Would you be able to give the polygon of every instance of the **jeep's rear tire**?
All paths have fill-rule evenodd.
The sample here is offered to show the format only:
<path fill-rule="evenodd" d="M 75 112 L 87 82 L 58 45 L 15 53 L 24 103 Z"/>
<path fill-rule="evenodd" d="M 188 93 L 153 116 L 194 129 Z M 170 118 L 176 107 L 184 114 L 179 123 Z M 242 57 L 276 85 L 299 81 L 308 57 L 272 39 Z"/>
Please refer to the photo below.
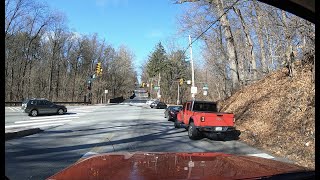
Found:
<path fill-rule="evenodd" d="M 188 135 L 190 139 L 195 140 L 200 139 L 201 135 L 201 134 L 197 128 L 195 126 L 193 122 L 190 122 L 188 129 Z"/>
<path fill-rule="evenodd" d="M 31 110 L 31 111 L 29 115 L 34 117 L 38 115 L 38 111 L 35 109 Z"/>

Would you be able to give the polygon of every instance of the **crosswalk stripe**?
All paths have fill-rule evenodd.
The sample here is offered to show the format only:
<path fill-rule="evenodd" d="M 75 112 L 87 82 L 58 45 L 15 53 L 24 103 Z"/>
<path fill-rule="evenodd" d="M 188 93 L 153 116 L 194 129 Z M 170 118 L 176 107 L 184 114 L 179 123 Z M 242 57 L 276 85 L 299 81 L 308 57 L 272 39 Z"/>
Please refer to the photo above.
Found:
<path fill-rule="evenodd" d="M 91 112 L 93 111 L 88 111 L 83 110 L 79 111 L 68 111 L 72 113 L 73 112 L 78 113 L 76 112 L 80 112 L 87 113 Z"/>
<path fill-rule="evenodd" d="M 81 113 L 75 113 L 79 116 L 86 115 L 86 113 L 85 113 L 79 112 Z"/>
<path fill-rule="evenodd" d="M 8 108 L 11 109 L 13 111 L 15 110 L 11 107 Z"/>
<path fill-rule="evenodd" d="M 42 127 L 55 126 L 60 126 L 65 124 L 62 123 L 51 123 L 53 124 L 49 124 L 37 125 L 28 126 L 28 128 L 33 127 L 38 128 Z"/>
<path fill-rule="evenodd" d="M 14 107 L 12 108 L 18 111 L 22 110 L 20 109 L 22 108 Z"/>
<path fill-rule="evenodd" d="M 24 123 L 37 122 L 42 122 L 50 120 L 54 120 L 52 119 L 40 119 L 38 120 L 21 121 L 17 121 L 13 123 L 20 124 Z M 80 117 L 65 117 L 64 118 L 60 118 L 57 120 L 71 119 L 75 119 Z"/>
<path fill-rule="evenodd" d="M 58 123 L 56 124 L 47 124 L 36 126 L 39 127 L 45 127 L 52 126 L 56 126 L 65 125 L 62 123 Z"/>
<path fill-rule="evenodd" d="M 74 117 L 78 117 L 78 115 L 76 114 L 74 115 L 62 115 L 64 116 L 60 115 L 51 116 L 37 117 L 30 117 L 30 120 L 37 119 L 60 119 Z"/>
<path fill-rule="evenodd" d="M 64 123 L 72 121 L 73 120 L 59 120 L 61 121 L 47 122 L 43 122 L 33 123 L 23 124 L 11 125 L 5 126 L 5 129 L 11 128 L 22 127 L 29 126 L 38 125 L 51 124 L 56 123 L 60 123 L 64 122 Z"/>

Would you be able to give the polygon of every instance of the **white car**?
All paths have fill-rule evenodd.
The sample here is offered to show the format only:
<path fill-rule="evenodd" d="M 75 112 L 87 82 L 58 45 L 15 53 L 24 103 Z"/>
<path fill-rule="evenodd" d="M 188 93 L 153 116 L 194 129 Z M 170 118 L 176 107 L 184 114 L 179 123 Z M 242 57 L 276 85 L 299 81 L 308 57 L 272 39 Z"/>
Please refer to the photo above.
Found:
<path fill-rule="evenodd" d="M 150 100 L 149 100 L 145 103 L 148 105 L 150 105 L 158 99 L 152 99 Z"/>

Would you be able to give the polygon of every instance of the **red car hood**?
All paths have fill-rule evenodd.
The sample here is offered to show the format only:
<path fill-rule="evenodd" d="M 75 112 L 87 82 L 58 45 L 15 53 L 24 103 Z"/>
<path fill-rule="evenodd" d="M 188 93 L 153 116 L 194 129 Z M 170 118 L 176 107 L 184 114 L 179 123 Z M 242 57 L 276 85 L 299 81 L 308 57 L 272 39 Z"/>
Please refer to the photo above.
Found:
<path fill-rule="evenodd" d="M 307 172 L 308 169 L 295 165 L 272 160 L 248 156 L 232 155 L 220 153 L 148 153 L 141 152 L 137 153 L 110 153 L 93 156 L 76 163 L 47 179 L 57 179 L 75 180 L 88 179 L 171 179 L 254 179 L 260 177 L 265 177 L 296 172 Z"/>

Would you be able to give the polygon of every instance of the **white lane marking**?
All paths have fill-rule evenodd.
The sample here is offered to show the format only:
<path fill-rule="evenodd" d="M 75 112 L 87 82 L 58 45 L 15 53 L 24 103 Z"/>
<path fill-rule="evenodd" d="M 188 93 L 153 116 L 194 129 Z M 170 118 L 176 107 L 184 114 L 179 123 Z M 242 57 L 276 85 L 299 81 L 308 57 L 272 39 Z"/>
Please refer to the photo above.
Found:
<path fill-rule="evenodd" d="M 78 115 L 58 115 L 54 116 L 50 116 L 38 117 L 30 117 L 30 120 L 37 119 L 60 119 L 72 117 L 78 117 Z"/>
<path fill-rule="evenodd" d="M 51 123 L 51 124 L 37 125 L 32 126 L 28 126 L 28 129 L 33 128 L 47 127 L 50 126 L 57 126 L 64 125 L 64 123 Z M 14 128 L 7 128 L 6 130 L 10 129 L 11 131 L 16 129 Z"/>
<path fill-rule="evenodd" d="M 269 155 L 265 153 L 259 153 L 255 154 L 246 154 L 249 156 L 253 156 L 260 157 L 268 159 L 273 159 L 274 157 Z"/>
<path fill-rule="evenodd" d="M 53 120 L 55 119 L 38 119 L 40 120 L 36 120 L 22 121 L 17 121 L 13 123 L 20 124 L 24 123 L 37 122 L 42 122 L 50 120 L 48 121 Z M 80 117 L 64 117 L 62 118 L 57 119 L 59 120 L 70 119 L 75 119 Z"/>
<path fill-rule="evenodd" d="M 70 113 L 75 112 L 91 112 L 93 111 L 83 110 L 72 110 L 74 111 L 69 111 Z"/>
<path fill-rule="evenodd" d="M 15 110 L 11 107 L 8 108 L 11 109 L 13 111 Z"/>
<path fill-rule="evenodd" d="M 78 108 L 73 108 L 76 109 L 81 110 L 94 109 L 98 109 L 100 107 L 80 107 Z"/>
<path fill-rule="evenodd" d="M 36 126 L 37 127 L 45 127 L 52 126 L 56 126 L 65 125 L 62 123 L 58 123 L 56 124 L 47 124 Z"/>
<path fill-rule="evenodd" d="M 61 120 L 59 121 L 49 122 L 45 122 L 33 123 L 23 124 L 11 125 L 5 126 L 5 129 L 11 128 L 22 127 L 31 126 L 42 125 L 47 124 L 60 123 L 64 123 L 72 121 L 73 120 Z"/>
<path fill-rule="evenodd" d="M 80 159 L 83 159 L 88 157 L 91 156 L 99 154 L 100 153 L 92 152 L 88 152 L 84 154 Z"/>
<path fill-rule="evenodd" d="M 86 113 L 76 113 L 76 115 L 81 116 L 86 115 Z"/>
<path fill-rule="evenodd" d="M 20 111 L 21 109 L 22 108 L 14 107 L 12 108 L 16 110 L 16 111 Z"/>

